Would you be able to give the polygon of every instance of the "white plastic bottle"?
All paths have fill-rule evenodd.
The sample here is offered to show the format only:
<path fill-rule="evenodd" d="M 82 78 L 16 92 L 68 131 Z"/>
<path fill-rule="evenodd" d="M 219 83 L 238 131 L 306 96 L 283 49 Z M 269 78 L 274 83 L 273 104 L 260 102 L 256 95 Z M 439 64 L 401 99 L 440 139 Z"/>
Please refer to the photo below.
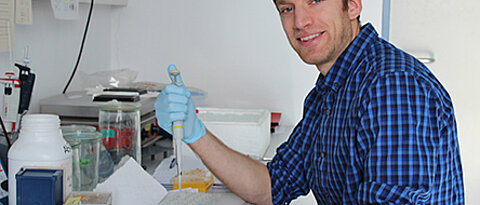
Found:
<path fill-rule="evenodd" d="M 63 169 L 64 187 L 64 201 L 72 189 L 72 153 L 70 145 L 63 138 L 60 127 L 60 121 L 58 115 L 40 114 L 31 114 L 23 117 L 19 136 L 8 152 L 8 176 L 9 204 L 16 205 L 16 183 L 15 176 L 21 168 L 28 167 L 59 169 Z"/>

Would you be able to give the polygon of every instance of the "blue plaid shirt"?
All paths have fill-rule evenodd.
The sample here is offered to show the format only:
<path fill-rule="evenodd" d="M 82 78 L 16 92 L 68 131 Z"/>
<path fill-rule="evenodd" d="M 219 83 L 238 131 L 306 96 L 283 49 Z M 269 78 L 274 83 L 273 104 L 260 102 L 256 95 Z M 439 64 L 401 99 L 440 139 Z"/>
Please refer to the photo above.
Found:
<path fill-rule="evenodd" d="M 341 55 L 326 76 L 320 75 L 316 84 L 305 100 L 303 118 L 297 125 L 288 140 L 277 149 L 277 154 L 267 166 L 271 177 L 273 204 L 287 203 L 301 195 L 305 195 L 312 189 L 318 204 L 369 204 L 373 203 L 418 204 L 464 204 L 463 175 L 454 112 L 451 100 L 447 92 L 431 72 L 419 61 L 379 38 L 372 25 L 368 24 L 362 28 L 360 33 Z"/>

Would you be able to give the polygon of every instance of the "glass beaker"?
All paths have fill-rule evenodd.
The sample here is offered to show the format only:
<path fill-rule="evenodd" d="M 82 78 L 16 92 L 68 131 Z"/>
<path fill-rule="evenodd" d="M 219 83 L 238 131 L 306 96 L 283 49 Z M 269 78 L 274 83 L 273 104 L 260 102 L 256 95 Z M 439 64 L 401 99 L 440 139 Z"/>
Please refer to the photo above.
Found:
<path fill-rule="evenodd" d="M 103 135 L 103 142 L 110 154 L 115 165 L 117 165 L 124 156 L 130 156 L 140 164 L 141 164 L 141 140 L 140 136 L 141 132 L 140 123 L 140 109 L 141 105 L 138 103 L 121 102 L 115 101 L 110 101 L 110 102 L 99 104 L 99 129 Z"/>
<path fill-rule="evenodd" d="M 95 127 L 79 125 L 70 125 L 66 126 L 62 126 L 62 132 L 65 139 L 72 147 L 73 155 L 72 173 L 73 179 L 73 191 L 92 191 L 97 185 L 99 178 L 99 164 L 102 134 L 96 131 Z"/>

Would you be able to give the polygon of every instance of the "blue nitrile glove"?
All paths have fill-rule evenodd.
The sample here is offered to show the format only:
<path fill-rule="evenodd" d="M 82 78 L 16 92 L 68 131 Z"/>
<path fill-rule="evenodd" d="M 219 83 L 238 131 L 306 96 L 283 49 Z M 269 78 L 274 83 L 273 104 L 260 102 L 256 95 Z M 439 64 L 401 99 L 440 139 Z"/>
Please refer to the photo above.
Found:
<path fill-rule="evenodd" d="M 154 105 L 157 120 L 160 127 L 172 135 L 172 122 L 181 120 L 185 122 L 183 123 L 184 129 L 184 137 L 182 140 L 186 143 L 192 143 L 196 141 L 206 134 L 205 125 L 197 118 L 195 106 L 190 97 L 190 93 L 184 85 L 179 86 L 174 84 L 168 84 L 157 97 L 157 101 Z M 174 82 L 174 78 L 170 74 L 170 70 L 176 69 L 174 65 L 169 65 L 169 74 Z M 177 77 L 177 82 L 183 82 L 180 76 Z"/>

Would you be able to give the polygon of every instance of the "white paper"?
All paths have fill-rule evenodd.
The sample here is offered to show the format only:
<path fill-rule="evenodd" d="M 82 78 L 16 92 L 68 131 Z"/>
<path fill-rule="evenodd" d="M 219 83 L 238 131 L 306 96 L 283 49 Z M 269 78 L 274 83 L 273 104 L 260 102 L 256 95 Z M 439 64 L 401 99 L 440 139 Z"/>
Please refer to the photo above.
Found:
<path fill-rule="evenodd" d="M 0 0 L 0 51 L 9 51 L 13 48 L 14 36 L 13 37 L 14 31 L 14 0 Z"/>
<path fill-rule="evenodd" d="M 16 23 L 19 24 L 24 24 L 31 25 L 32 23 L 32 0 L 16 0 L 16 13 L 15 11 L 16 19 Z"/>
<path fill-rule="evenodd" d="M 107 180 L 100 184 L 98 184 L 94 191 L 103 192 L 112 192 L 112 204 L 117 205 L 133 205 L 137 204 L 148 205 L 156 205 L 164 198 L 167 193 L 167 190 L 149 174 L 134 160 L 130 157 L 127 162 L 112 174 Z"/>
<path fill-rule="evenodd" d="M 63 20 L 75 20 L 79 18 L 78 9 L 79 5 L 79 1 L 77 0 L 51 0 L 52 10 L 53 8 L 55 18 Z"/>

